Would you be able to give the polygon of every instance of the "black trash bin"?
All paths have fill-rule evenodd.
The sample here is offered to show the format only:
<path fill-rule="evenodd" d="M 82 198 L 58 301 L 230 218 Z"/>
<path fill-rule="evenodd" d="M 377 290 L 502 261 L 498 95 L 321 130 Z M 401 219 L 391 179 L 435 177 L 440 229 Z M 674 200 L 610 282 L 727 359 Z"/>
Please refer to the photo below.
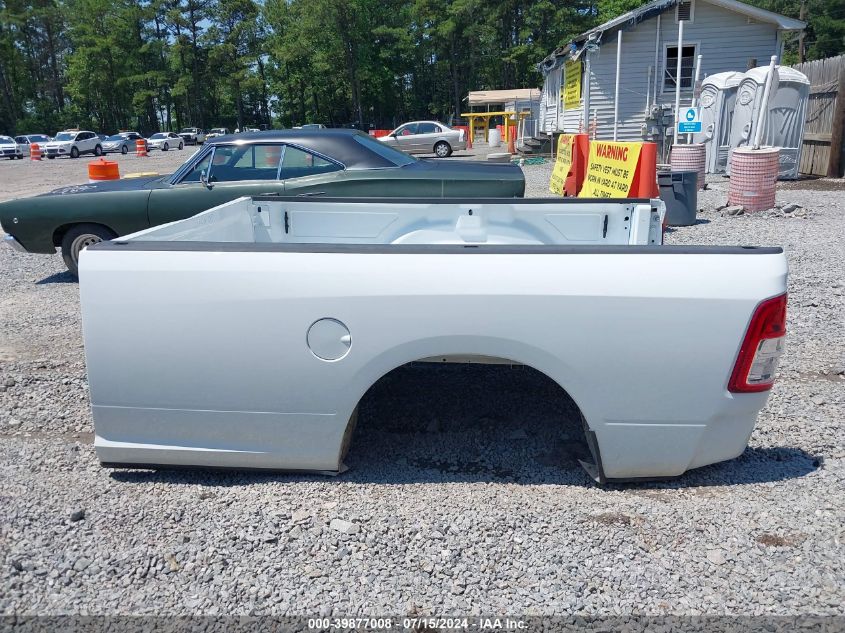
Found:
<path fill-rule="evenodd" d="M 666 225 L 671 226 L 687 226 L 695 224 L 697 209 L 697 181 L 698 173 L 694 171 L 673 171 L 669 172 L 657 172 L 660 198 L 666 206 Z"/>

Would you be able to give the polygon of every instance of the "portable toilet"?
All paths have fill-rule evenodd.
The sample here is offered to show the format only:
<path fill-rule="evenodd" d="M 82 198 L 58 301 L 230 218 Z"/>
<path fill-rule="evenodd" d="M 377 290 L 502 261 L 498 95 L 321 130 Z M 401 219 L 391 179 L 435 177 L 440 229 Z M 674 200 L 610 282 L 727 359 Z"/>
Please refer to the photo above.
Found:
<path fill-rule="evenodd" d="M 706 160 L 705 165 L 707 173 L 725 173 L 730 151 L 731 127 L 737 90 L 743 74 L 739 72 L 726 72 L 715 74 L 705 78 L 702 84 L 699 102 L 703 132 L 694 135 L 694 143 L 704 143 L 706 151 Z"/>
<path fill-rule="evenodd" d="M 768 105 L 768 113 L 764 123 L 763 144 L 780 147 L 779 160 L 779 179 L 797 179 L 803 142 L 806 112 L 810 89 L 810 82 L 804 74 L 790 67 L 780 67 L 778 89 L 773 93 Z"/>
<path fill-rule="evenodd" d="M 761 144 L 781 148 L 779 178 L 797 179 L 803 135 L 804 121 L 809 94 L 810 82 L 804 74 L 786 66 L 777 66 L 771 88 L 767 114 Z M 755 129 L 764 92 L 768 66 L 751 69 L 745 73 L 737 89 L 730 139 L 731 149 L 753 144 Z"/>
<path fill-rule="evenodd" d="M 730 148 L 733 149 L 753 143 L 752 128 L 759 115 L 759 109 L 763 96 L 767 74 L 769 70 L 768 65 L 751 69 L 744 74 L 737 88 L 730 134 Z M 771 86 L 772 93 L 777 89 L 777 72 Z"/>

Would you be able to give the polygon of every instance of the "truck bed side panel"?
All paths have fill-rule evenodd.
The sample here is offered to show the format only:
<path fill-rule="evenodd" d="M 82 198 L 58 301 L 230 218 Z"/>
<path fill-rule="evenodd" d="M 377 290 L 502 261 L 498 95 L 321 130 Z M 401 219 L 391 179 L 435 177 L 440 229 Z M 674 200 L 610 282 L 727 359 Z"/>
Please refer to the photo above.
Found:
<path fill-rule="evenodd" d="M 81 261 L 83 321 L 98 453 L 103 462 L 171 464 L 322 470 L 338 470 L 343 433 L 360 398 L 379 377 L 408 362 L 439 355 L 484 355 L 529 365 L 547 374 L 573 396 L 597 439 L 608 478 L 673 476 L 689 468 L 737 456 L 743 450 L 766 394 L 729 394 L 725 388 L 742 336 L 757 302 L 785 291 L 786 262 L 782 252 L 745 253 L 738 249 L 718 253 L 662 247 L 653 253 L 590 250 L 582 253 L 537 254 L 446 252 L 271 252 L 89 249 Z M 322 360 L 309 340 L 309 329 L 324 318 L 333 320 L 324 332 L 349 332 L 348 353 L 338 360 Z"/>

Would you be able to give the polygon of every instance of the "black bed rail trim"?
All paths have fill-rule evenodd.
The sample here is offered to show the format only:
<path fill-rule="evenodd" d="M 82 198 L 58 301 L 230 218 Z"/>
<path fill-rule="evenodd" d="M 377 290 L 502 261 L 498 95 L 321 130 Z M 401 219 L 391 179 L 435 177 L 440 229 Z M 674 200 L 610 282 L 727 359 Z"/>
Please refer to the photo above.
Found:
<path fill-rule="evenodd" d="M 254 201 L 303 202 L 338 203 L 361 203 L 422 204 L 553 204 L 557 205 L 602 203 L 621 204 L 648 204 L 652 201 L 647 198 L 587 198 L 565 197 L 530 198 L 508 197 L 489 198 L 435 197 L 327 197 L 321 196 L 317 198 L 306 196 L 271 194 L 249 196 Z"/>
<path fill-rule="evenodd" d="M 633 254 L 668 255 L 691 254 L 758 255 L 783 253 L 782 247 L 658 245 L 639 245 L 635 246 L 615 245 L 523 245 L 449 244 L 344 244 L 322 243 L 269 243 L 233 242 L 112 240 L 90 245 L 87 250 L 178 252 L 251 252 L 369 254 L 491 254 L 526 255 L 555 254 Z"/>

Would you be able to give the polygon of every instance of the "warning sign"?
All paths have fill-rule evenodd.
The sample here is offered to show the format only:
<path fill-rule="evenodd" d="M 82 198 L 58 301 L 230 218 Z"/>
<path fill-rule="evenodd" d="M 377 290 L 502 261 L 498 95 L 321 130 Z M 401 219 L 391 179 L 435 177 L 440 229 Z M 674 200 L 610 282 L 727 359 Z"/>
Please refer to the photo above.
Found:
<path fill-rule="evenodd" d="M 573 135 L 560 135 L 558 143 L 557 157 L 550 180 L 549 188 L 551 192 L 560 195 L 564 195 L 564 190 L 566 178 L 572 165 L 572 160 L 574 137 Z"/>
<path fill-rule="evenodd" d="M 580 106 L 581 92 L 581 78 L 582 74 L 580 61 L 569 61 L 565 63 L 564 72 L 563 99 L 564 109 L 575 109 Z"/>
<path fill-rule="evenodd" d="M 579 197 L 602 198 L 623 198 L 628 196 L 633 180 L 639 158 L 642 143 L 630 142 L 599 142 L 595 141 L 590 144 L 589 157 L 586 175 Z"/>

